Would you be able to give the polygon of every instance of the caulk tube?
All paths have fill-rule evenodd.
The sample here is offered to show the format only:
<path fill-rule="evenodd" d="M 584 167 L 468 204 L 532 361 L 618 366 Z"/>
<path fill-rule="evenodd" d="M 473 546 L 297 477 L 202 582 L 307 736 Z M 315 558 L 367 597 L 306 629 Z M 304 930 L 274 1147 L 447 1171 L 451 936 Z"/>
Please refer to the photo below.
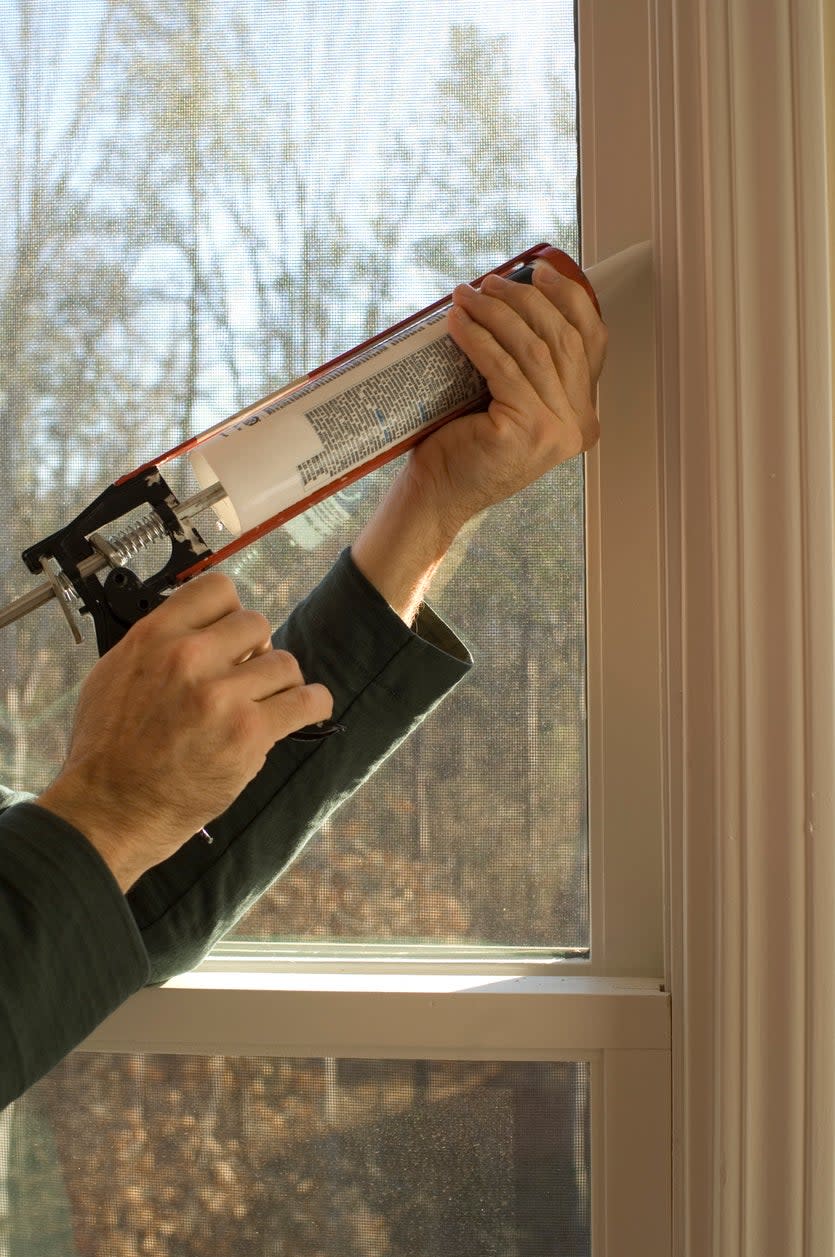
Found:
<path fill-rule="evenodd" d="M 220 481 L 227 496 L 214 507 L 222 522 L 234 532 L 248 531 L 387 451 L 456 410 L 471 406 L 487 394 L 484 380 L 446 333 L 446 307 L 369 349 L 356 350 L 349 361 L 313 378 L 275 402 L 269 402 L 198 448 L 188 455 L 201 488 Z"/>
<path fill-rule="evenodd" d="M 441 423 L 486 404 L 490 398 L 485 381 L 447 334 L 447 316 L 452 300 L 448 297 L 244 412 L 188 454 L 197 482 L 204 488 L 220 482 L 227 496 L 213 507 L 221 520 L 234 534 L 245 533 L 311 500 L 316 500 L 399 453 Z M 524 257 L 525 262 L 543 258 L 585 286 L 595 301 L 594 293 L 582 272 L 566 254 L 549 246 L 539 246 Z M 507 277 L 530 283 L 531 266 L 524 264 Z"/>

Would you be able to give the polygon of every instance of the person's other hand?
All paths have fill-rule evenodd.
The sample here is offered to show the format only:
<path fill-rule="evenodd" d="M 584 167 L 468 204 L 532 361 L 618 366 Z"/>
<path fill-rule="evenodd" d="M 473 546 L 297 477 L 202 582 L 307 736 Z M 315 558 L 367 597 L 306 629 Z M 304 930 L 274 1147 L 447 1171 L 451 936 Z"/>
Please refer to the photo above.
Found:
<path fill-rule="evenodd" d="M 94 666 L 81 689 L 68 756 L 57 779 L 36 801 L 79 828 L 104 857 L 124 890 L 144 871 L 165 858 L 226 809 L 261 769 L 271 746 L 289 734 L 332 715 L 332 698 L 325 686 L 305 683 L 294 656 L 272 648 L 269 622 L 258 613 L 243 609 L 231 579 L 214 571 L 189 582 L 138 624 Z"/>

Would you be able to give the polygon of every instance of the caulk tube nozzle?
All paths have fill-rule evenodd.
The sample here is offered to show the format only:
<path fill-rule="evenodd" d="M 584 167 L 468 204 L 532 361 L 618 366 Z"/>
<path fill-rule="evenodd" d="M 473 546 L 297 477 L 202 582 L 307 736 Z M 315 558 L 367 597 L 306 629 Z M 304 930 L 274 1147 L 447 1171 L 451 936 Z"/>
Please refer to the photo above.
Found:
<path fill-rule="evenodd" d="M 652 264 L 652 246 L 649 240 L 628 247 L 588 267 L 586 274 L 596 293 L 603 319 L 607 319 L 609 311 L 649 276 Z"/>

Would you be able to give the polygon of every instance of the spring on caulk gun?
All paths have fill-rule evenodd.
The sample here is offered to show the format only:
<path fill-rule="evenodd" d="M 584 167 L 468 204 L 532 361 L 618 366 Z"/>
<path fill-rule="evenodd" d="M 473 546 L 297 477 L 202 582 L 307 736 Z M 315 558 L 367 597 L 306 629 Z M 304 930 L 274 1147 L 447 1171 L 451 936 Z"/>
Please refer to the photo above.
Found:
<path fill-rule="evenodd" d="M 100 534 L 91 534 L 89 539 L 98 552 L 79 563 L 79 573 L 85 577 L 107 566 L 118 567 L 124 566 L 143 549 L 166 536 L 166 527 L 156 512 L 151 512 L 132 528 L 114 537 L 107 539 Z M 79 598 L 78 592 L 64 572 L 57 572 L 55 579 L 67 606 L 72 606 Z"/>
<path fill-rule="evenodd" d="M 166 528 L 159 516 L 153 511 L 133 528 L 114 538 L 109 539 L 108 559 L 112 562 L 116 560 L 119 566 L 123 566 L 134 556 L 147 546 L 166 536 Z"/>
<path fill-rule="evenodd" d="M 79 563 L 79 570 L 84 577 L 108 564 L 112 566 L 123 566 L 143 549 L 168 535 L 167 527 L 159 515 L 154 510 L 130 529 L 108 540 L 97 534 L 91 534 L 89 539 L 100 553 Z M 221 484 L 215 482 L 174 507 L 174 513 L 181 524 L 221 500 L 225 492 Z"/>
<path fill-rule="evenodd" d="M 106 566 L 119 567 L 125 566 L 132 558 L 148 546 L 167 535 L 165 525 L 156 512 L 151 512 L 132 528 L 114 537 L 106 539 L 99 534 L 92 534 L 90 540 L 99 552 L 79 563 L 79 572 L 85 577 Z M 78 593 L 62 573 L 62 583 L 66 588 L 69 599 L 78 599 Z"/>

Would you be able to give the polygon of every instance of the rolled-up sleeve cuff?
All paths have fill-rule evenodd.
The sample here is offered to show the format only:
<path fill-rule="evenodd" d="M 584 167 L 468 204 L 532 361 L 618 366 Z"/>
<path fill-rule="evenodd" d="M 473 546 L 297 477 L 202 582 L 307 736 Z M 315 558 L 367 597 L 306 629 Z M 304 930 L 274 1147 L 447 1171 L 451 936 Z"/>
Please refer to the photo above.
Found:
<path fill-rule="evenodd" d="M 275 644 L 293 650 L 297 655 L 305 651 L 305 643 L 315 641 L 318 650 L 321 633 L 334 642 L 343 668 L 347 658 L 368 677 L 379 674 L 404 648 L 425 657 L 432 670 L 423 679 L 444 690 L 456 684 L 472 666 L 472 658 L 466 646 L 428 603 L 422 604 L 413 628 L 407 626 L 356 566 L 347 548 L 320 584 L 294 611 L 286 624 L 275 636 Z M 308 680 L 320 680 L 319 676 L 311 675 Z M 315 668 L 319 657 L 310 661 Z"/>

